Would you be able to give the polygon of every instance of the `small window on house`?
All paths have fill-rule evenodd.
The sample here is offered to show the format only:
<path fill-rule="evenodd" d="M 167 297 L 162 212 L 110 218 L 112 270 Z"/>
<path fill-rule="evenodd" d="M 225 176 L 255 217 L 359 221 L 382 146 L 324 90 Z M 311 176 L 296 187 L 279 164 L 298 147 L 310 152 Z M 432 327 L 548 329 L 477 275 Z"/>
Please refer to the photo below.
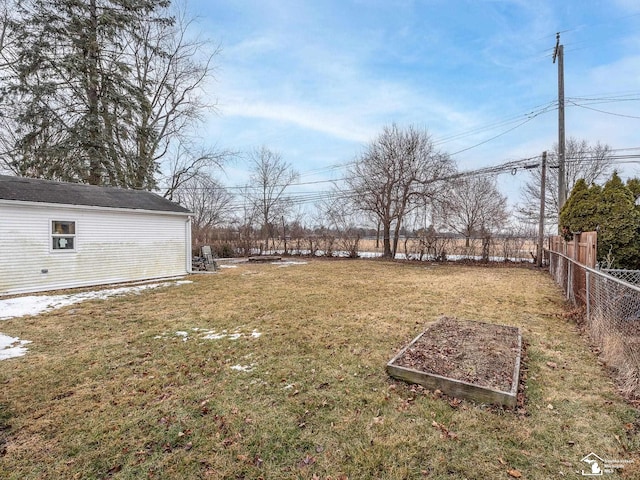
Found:
<path fill-rule="evenodd" d="M 52 223 L 52 250 L 75 250 L 75 221 L 54 221 Z"/>

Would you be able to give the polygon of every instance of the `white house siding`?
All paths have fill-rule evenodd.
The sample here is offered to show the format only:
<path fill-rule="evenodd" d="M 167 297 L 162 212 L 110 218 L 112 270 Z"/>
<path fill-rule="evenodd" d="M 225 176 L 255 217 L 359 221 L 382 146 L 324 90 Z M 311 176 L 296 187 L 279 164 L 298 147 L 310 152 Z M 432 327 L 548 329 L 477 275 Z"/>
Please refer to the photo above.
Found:
<path fill-rule="evenodd" d="M 186 225 L 189 216 L 179 214 L 93 207 L 80 207 L 14 202 L 0 202 L 0 294 L 22 293 L 183 275 L 188 272 L 190 259 Z M 76 221 L 76 251 L 51 251 L 51 238 L 50 225 L 52 220 Z"/>

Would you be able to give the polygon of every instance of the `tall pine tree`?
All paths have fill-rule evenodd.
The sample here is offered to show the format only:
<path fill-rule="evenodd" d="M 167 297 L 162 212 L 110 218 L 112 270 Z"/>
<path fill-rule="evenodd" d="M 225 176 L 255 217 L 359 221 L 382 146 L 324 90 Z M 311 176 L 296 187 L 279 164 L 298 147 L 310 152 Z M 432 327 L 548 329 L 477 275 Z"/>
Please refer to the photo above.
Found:
<path fill-rule="evenodd" d="M 635 206 L 635 198 L 632 192 L 621 180 L 616 172 L 604 186 L 600 198 L 598 213 L 601 224 L 598 235 L 598 251 L 601 259 L 611 251 L 614 259 L 613 267 L 636 269 L 640 268 L 640 216 Z"/>
<path fill-rule="evenodd" d="M 16 20 L 10 25 L 15 37 L 16 60 L 6 90 L 16 116 L 15 149 L 12 153 L 12 169 L 21 175 L 87 183 L 99 185 L 104 184 L 132 188 L 154 188 L 157 169 L 156 156 L 139 154 L 158 141 L 153 137 L 159 133 L 139 120 L 146 114 L 149 93 L 154 87 L 137 78 L 135 50 L 146 40 L 139 34 L 141 24 L 170 25 L 174 20 L 166 15 L 167 0 L 18 0 Z M 157 44 L 147 46 L 159 56 Z M 146 143 L 140 149 L 140 140 Z"/>
<path fill-rule="evenodd" d="M 597 185 L 587 186 L 584 180 L 579 180 L 576 184 L 562 210 L 560 218 L 560 229 L 565 232 L 598 231 L 598 260 L 602 262 L 609 258 L 613 259 L 612 267 L 635 269 L 640 268 L 640 210 L 635 204 L 635 193 L 631 190 L 636 188 L 638 181 L 630 181 L 626 186 L 615 171 L 612 176 L 603 187 Z"/>
<path fill-rule="evenodd" d="M 598 207 L 601 191 L 601 187 L 594 185 L 588 187 L 584 179 L 579 179 L 572 190 L 570 195 L 561 211 L 560 220 L 560 224 L 569 235 L 573 232 L 583 232 L 596 230 L 599 224 L 598 213 Z"/>

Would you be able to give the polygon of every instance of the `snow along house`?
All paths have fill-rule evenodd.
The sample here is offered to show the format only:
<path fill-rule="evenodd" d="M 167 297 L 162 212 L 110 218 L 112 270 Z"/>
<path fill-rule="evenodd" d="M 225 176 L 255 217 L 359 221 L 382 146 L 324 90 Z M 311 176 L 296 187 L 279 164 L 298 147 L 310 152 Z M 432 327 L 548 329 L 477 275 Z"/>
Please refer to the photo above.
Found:
<path fill-rule="evenodd" d="M 162 278 L 187 274 L 191 271 L 191 240 L 190 211 L 152 192 L 113 188 L 0 175 L 0 295 L 12 294 Z"/>

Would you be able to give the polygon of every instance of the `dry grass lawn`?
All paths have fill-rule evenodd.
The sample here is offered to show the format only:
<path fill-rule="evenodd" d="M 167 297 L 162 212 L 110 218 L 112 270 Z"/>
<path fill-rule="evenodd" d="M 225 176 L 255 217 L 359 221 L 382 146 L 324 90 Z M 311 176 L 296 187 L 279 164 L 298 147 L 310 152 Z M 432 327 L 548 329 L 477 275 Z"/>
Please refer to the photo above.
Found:
<path fill-rule="evenodd" d="M 0 478 L 15 479 L 383 479 L 541 479 L 576 478 L 589 466 L 580 460 L 592 451 L 604 459 L 636 460 L 618 473 L 618 478 L 640 478 L 639 413 L 621 399 L 603 367 L 566 315 L 562 294 L 546 273 L 527 269 L 421 265 L 376 261 L 319 261 L 289 266 L 243 264 L 215 275 L 192 276 L 195 283 L 147 291 L 139 295 L 84 303 L 35 317 L 0 322 L 1 332 L 33 341 L 26 356 L 0 362 Z M 441 398 L 437 394 L 388 378 L 384 364 L 440 314 L 521 327 L 527 344 L 527 412 L 513 412 Z"/>

